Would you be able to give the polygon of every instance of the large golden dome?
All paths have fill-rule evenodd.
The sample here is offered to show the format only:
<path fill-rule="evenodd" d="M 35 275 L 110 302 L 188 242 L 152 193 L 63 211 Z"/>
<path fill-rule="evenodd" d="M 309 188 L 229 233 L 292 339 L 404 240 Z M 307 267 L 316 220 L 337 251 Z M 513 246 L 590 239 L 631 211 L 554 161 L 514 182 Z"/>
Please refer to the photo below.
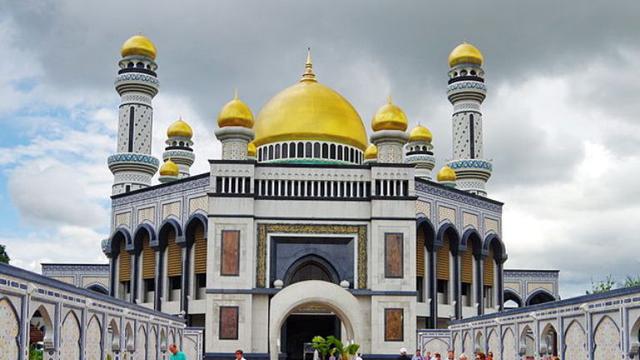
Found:
<path fill-rule="evenodd" d="M 124 42 L 121 49 L 121 56 L 123 57 L 135 55 L 144 56 L 148 57 L 155 60 L 157 53 L 156 47 L 150 39 L 142 35 L 134 35 Z"/>
<path fill-rule="evenodd" d="M 450 67 L 454 67 L 456 65 L 464 63 L 469 63 L 478 65 L 482 65 L 483 61 L 484 61 L 483 56 L 479 49 L 473 45 L 465 42 L 464 42 L 453 49 L 449 56 L 448 61 Z"/>
<path fill-rule="evenodd" d="M 318 83 L 312 70 L 310 56 L 307 60 L 305 73 L 300 81 L 282 91 L 269 100 L 259 113 L 254 127 L 255 133 L 254 143 L 259 146 L 269 143 L 293 140 L 316 140 L 334 142 L 354 146 L 364 151 L 367 146 L 367 136 L 365 128 L 359 115 L 352 105 L 341 95 L 325 85 Z"/>

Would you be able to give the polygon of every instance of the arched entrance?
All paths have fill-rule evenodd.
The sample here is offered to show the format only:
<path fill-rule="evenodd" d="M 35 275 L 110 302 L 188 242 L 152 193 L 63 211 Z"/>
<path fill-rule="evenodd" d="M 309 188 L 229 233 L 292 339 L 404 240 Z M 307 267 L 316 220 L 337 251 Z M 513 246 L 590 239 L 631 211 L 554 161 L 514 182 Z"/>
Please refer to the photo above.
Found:
<path fill-rule="evenodd" d="M 361 344 L 365 340 L 361 331 L 364 323 L 360 306 L 356 298 L 346 290 L 335 284 L 323 281 L 311 280 L 298 282 L 286 287 L 280 291 L 271 299 L 269 333 L 269 344 L 270 356 L 271 360 L 277 360 L 279 354 L 298 349 L 302 350 L 301 344 L 305 340 L 300 337 L 296 339 L 296 345 L 290 343 L 291 339 L 286 339 L 288 344 L 283 344 L 283 326 L 285 331 L 291 317 L 293 322 L 305 321 L 295 316 L 306 316 L 299 313 L 303 309 L 317 309 L 324 312 L 321 316 L 326 316 L 326 318 L 307 318 L 308 322 L 303 325 L 310 331 L 331 331 L 335 332 L 337 322 L 344 331 L 337 334 L 343 341 L 354 341 Z M 297 354 L 291 354 L 293 358 L 302 358 L 302 351 Z M 334 324 L 329 322 L 334 318 Z M 321 332 L 314 335 L 322 335 Z M 282 345 L 287 345 L 285 349 Z"/>

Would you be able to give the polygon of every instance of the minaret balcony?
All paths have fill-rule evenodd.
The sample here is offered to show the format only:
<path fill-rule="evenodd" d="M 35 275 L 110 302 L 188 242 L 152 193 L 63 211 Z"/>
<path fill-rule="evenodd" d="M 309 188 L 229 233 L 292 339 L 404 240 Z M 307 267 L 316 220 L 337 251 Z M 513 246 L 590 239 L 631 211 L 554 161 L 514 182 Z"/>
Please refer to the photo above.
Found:
<path fill-rule="evenodd" d="M 109 156 L 107 162 L 109 168 L 112 172 L 129 171 L 139 171 L 147 173 L 151 175 L 155 174 L 159 166 L 159 160 L 152 156 L 144 154 L 132 153 L 120 153 Z"/>

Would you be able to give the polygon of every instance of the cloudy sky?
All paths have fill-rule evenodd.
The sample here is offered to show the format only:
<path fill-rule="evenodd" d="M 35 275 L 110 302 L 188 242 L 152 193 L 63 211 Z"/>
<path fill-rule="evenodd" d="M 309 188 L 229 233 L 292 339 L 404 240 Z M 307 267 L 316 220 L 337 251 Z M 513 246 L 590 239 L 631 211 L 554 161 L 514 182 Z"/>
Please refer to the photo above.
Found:
<path fill-rule="evenodd" d="M 489 93 L 483 108 L 485 155 L 494 161 L 494 173 L 488 188 L 491 197 L 505 202 L 503 231 L 509 254 L 508 268 L 549 268 L 561 270 L 562 297 L 583 293 L 591 282 L 611 274 L 621 281 L 627 274 L 638 275 L 640 247 L 640 122 L 636 105 L 640 102 L 640 1 L 599 2 L 569 1 L 438 1 L 218 1 L 214 2 L 162 1 L 104 1 L 88 4 L 83 1 L 0 1 L 0 244 L 6 244 L 14 265 L 38 271 L 40 262 L 83 262 L 106 261 L 99 249 L 100 240 L 108 236 L 111 175 L 106 166 L 106 157 L 115 151 L 118 96 L 113 87 L 121 43 L 133 34 L 144 33 L 157 44 L 161 91 L 154 101 L 154 155 L 161 155 L 165 127 L 180 116 L 194 126 L 197 157 L 194 174 L 207 171 L 207 159 L 219 157 L 220 147 L 213 135 L 216 114 L 236 89 L 256 113 L 271 96 L 299 79 L 308 45 L 313 48 L 314 66 L 319 79 L 348 97 L 367 122 L 390 93 L 414 123 L 420 123 L 432 129 L 439 165 L 451 157 L 451 106 L 445 97 L 448 52 L 463 40 L 473 43 L 484 52 Z"/>

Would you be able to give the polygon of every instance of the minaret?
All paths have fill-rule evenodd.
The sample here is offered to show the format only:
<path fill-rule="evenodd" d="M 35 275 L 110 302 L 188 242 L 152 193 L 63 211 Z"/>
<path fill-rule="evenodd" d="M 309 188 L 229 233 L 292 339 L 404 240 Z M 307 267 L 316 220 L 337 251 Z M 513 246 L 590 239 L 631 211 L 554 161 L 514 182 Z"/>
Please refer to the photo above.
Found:
<path fill-rule="evenodd" d="M 234 98 L 225 105 L 220 112 L 217 120 L 218 128 L 214 131 L 217 138 L 222 144 L 222 160 L 248 160 L 248 146 L 255 136 L 253 129 L 254 122 L 253 115 L 249 107 L 243 101 L 239 99 L 236 91 Z"/>
<path fill-rule="evenodd" d="M 158 91 L 159 84 L 156 73 L 157 66 L 155 62 L 156 54 L 156 49 L 153 43 L 147 38 L 141 35 L 135 35 L 127 40 L 122 46 L 119 64 L 120 69 L 115 81 L 115 87 L 121 98 L 119 110 L 117 153 L 108 157 L 108 165 L 114 176 L 112 195 L 120 194 L 150 186 L 152 178 L 159 166 L 159 160 L 151 155 L 153 115 L 152 100 Z"/>
<path fill-rule="evenodd" d="M 408 143 L 405 147 L 405 159 L 407 163 L 415 165 L 415 177 L 430 180 L 432 179 L 432 171 L 435 166 L 435 159 L 433 151 L 432 138 L 432 134 L 429 129 L 421 125 L 417 125 L 410 131 Z"/>
<path fill-rule="evenodd" d="M 371 142 L 376 146 L 378 151 L 377 158 L 377 163 L 403 163 L 404 160 L 403 147 L 409 138 L 405 131 L 408 125 L 408 120 L 403 110 L 393 103 L 390 96 L 387 103 L 378 109 L 372 120 L 372 125 L 373 133 L 370 138 Z"/>
<path fill-rule="evenodd" d="M 484 82 L 483 57 L 480 51 L 472 45 L 467 43 L 462 43 L 453 50 L 449 56 L 449 77 L 447 95 L 454 108 L 452 117 L 453 131 L 453 159 L 447 164 L 456 172 L 457 180 L 457 188 L 478 195 L 486 196 L 485 186 L 492 173 L 492 163 L 483 158 L 482 115 L 480 107 L 486 96 L 486 88 Z"/>
<path fill-rule="evenodd" d="M 193 144 L 192 138 L 193 134 L 192 127 L 181 118 L 172 124 L 171 124 L 167 130 L 167 137 L 165 150 L 163 154 L 163 161 L 172 160 L 179 168 L 179 178 L 182 178 L 190 176 L 190 166 L 194 163 L 195 155 L 192 148 Z"/>

